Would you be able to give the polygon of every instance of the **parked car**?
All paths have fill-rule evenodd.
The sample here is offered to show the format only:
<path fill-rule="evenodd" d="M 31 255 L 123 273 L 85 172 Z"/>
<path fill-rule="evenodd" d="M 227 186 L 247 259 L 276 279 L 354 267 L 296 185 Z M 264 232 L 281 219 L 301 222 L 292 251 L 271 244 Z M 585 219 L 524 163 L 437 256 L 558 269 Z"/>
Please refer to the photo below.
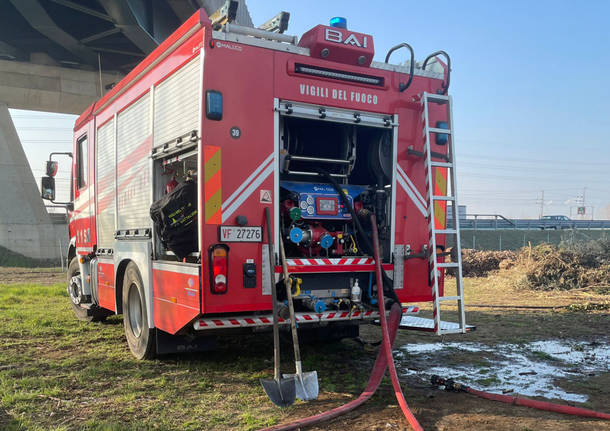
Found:
<path fill-rule="evenodd" d="M 548 215 L 540 218 L 540 223 L 539 227 L 541 230 L 550 229 L 556 230 L 561 229 L 571 229 L 575 227 L 575 222 L 566 216 L 560 215 Z"/>

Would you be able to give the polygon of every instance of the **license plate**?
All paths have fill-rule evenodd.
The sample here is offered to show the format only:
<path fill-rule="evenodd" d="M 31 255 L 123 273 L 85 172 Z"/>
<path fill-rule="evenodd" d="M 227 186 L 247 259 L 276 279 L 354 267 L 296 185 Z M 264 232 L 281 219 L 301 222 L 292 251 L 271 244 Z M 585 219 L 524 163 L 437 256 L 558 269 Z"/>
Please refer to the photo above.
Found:
<path fill-rule="evenodd" d="M 258 226 L 240 227 L 242 226 L 220 226 L 219 234 L 221 242 L 262 242 L 262 227 Z"/>

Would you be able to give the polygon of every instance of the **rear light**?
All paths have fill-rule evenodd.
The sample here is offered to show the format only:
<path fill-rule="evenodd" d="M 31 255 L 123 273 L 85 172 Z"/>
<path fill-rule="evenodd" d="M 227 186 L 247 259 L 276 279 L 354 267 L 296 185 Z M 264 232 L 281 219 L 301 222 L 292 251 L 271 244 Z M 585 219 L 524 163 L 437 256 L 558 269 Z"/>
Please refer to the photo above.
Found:
<path fill-rule="evenodd" d="M 209 261 L 210 267 L 210 279 L 211 291 L 215 294 L 223 294 L 227 292 L 228 269 L 228 246 L 221 244 L 210 247 L 210 257 Z"/>

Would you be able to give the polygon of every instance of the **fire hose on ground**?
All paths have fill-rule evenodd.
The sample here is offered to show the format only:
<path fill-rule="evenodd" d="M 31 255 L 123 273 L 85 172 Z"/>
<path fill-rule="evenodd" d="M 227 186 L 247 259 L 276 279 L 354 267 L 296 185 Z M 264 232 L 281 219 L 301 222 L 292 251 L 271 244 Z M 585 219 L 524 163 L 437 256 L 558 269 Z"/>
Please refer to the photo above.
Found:
<path fill-rule="evenodd" d="M 390 308 L 389 319 L 385 316 L 385 307 L 384 288 L 378 288 L 378 297 L 379 311 L 383 340 L 370 377 L 366 387 L 358 398 L 348 403 L 330 410 L 286 424 L 282 424 L 266 428 L 260 431 L 286 431 L 314 425 L 324 421 L 330 420 L 347 413 L 358 407 L 371 398 L 378 388 L 388 366 L 396 398 L 407 421 L 414 431 L 423 431 L 423 429 L 409 408 L 399 383 L 392 354 L 392 348 L 402 316 L 401 306 L 394 300 Z M 433 384 L 444 385 L 446 389 L 467 392 L 480 397 L 492 400 L 549 411 L 586 417 L 610 419 L 610 414 L 585 409 L 504 395 L 490 393 L 473 389 L 433 375 L 432 380 Z M 375 259 L 375 269 L 377 285 L 385 287 L 379 251 L 378 229 L 372 228 L 373 243 L 372 247 Z M 338 184 L 326 172 L 320 171 L 321 175 L 325 176 L 336 189 L 340 196 L 345 197 Z M 357 217 L 349 202 L 345 199 L 347 206 L 356 222 Z M 371 214 L 371 226 L 377 226 L 375 215 Z M 389 293 L 394 293 L 392 288 Z"/>
<path fill-rule="evenodd" d="M 482 398 L 505 403 L 533 408 L 535 409 L 584 417 L 596 418 L 610 420 L 610 414 L 595 411 L 587 409 L 558 404 L 547 402 L 534 400 L 513 396 L 491 393 L 474 389 L 462 384 L 456 382 L 451 379 L 446 379 L 435 375 L 431 377 L 431 384 L 439 386 L 444 386 L 447 391 L 460 392 L 466 392 Z"/>
<path fill-rule="evenodd" d="M 390 309 L 389 320 L 385 314 L 385 301 L 382 288 L 378 288 L 378 295 L 379 313 L 383 337 L 383 341 L 366 388 L 358 398 L 346 404 L 319 414 L 297 420 L 291 423 L 279 425 L 267 428 L 263 431 L 286 431 L 308 426 L 332 419 L 349 412 L 361 405 L 375 393 L 385 373 L 386 367 L 389 367 L 390 376 L 397 400 L 408 422 L 414 431 L 423 431 L 422 427 L 409 409 L 400 386 L 392 354 L 392 347 L 402 316 L 402 311 L 400 305 L 394 301 Z M 377 230 L 373 228 L 373 244 L 376 267 L 377 286 L 383 286 L 381 260 L 379 253 L 379 242 Z M 371 215 L 371 226 L 377 226 L 375 216 Z"/>

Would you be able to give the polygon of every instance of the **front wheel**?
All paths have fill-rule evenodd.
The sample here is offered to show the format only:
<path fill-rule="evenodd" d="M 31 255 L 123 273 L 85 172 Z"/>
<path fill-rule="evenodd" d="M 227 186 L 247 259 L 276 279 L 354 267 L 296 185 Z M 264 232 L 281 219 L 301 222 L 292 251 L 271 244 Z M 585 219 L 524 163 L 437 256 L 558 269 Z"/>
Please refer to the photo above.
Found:
<path fill-rule="evenodd" d="M 142 280 L 136 265 L 131 261 L 127 267 L 125 272 L 122 295 L 124 328 L 129 347 L 133 355 L 138 359 L 149 359 L 155 357 L 155 334 L 154 329 L 149 328 L 147 312 L 143 284 Z"/>
<path fill-rule="evenodd" d="M 67 273 L 68 292 L 73 310 L 74 313 L 79 320 L 89 322 L 95 322 L 104 321 L 109 313 L 92 304 L 88 309 L 83 307 L 81 304 L 82 290 L 82 282 L 79 264 L 78 263 L 78 257 L 74 257 L 70 262 Z"/>

